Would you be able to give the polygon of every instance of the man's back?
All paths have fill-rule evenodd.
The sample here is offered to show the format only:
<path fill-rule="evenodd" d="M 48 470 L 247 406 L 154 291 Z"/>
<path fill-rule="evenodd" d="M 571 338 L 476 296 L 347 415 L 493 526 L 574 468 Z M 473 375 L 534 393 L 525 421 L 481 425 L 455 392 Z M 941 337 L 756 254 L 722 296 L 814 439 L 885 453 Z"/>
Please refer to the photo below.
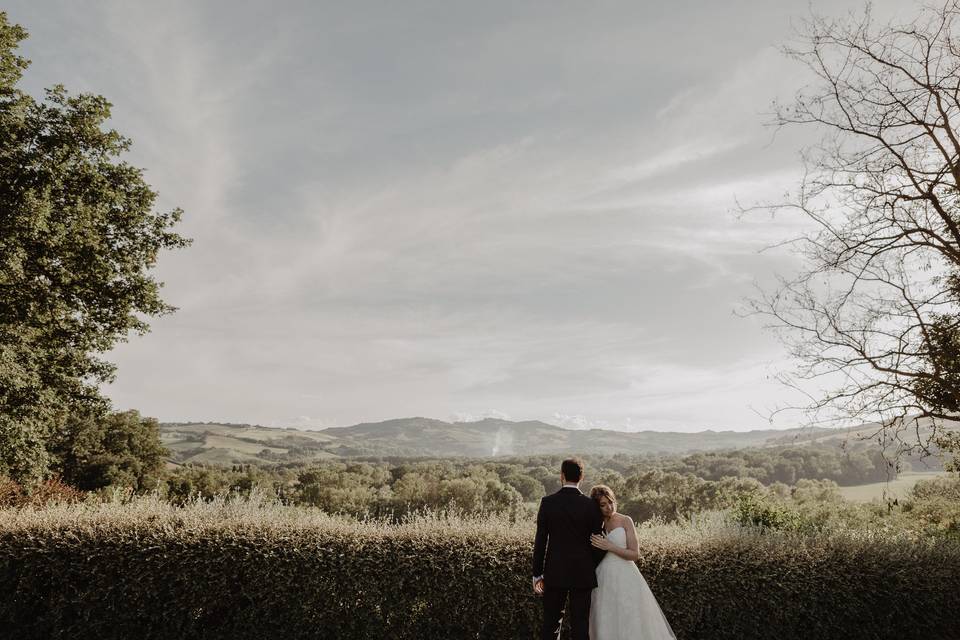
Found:
<path fill-rule="evenodd" d="M 601 532 L 603 520 L 598 506 L 594 500 L 585 496 L 576 487 L 565 487 L 559 491 L 542 499 L 537 518 L 537 531 L 534 550 L 533 575 L 542 575 L 548 588 L 569 589 L 590 589 L 596 587 L 595 566 L 596 553 L 590 542 L 590 534 Z"/>

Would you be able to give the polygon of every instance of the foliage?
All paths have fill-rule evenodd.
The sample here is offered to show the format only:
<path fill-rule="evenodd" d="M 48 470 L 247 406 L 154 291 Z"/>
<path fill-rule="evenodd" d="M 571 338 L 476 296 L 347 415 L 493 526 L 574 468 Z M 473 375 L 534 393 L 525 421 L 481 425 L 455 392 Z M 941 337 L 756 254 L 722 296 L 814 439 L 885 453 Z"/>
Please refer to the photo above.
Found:
<path fill-rule="evenodd" d="M 167 496 L 178 505 L 198 495 L 208 499 L 221 492 L 248 493 L 253 486 L 282 497 L 286 503 L 315 506 L 331 512 L 394 517 L 425 509 L 453 509 L 468 513 L 522 513 L 521 502 L 533 506 L 542 496 L 559 488 L 559 457 L 536 456 L 527 458 L 430 460 L 402 459 L 331 460 L 309 464 L 235 465 L 230 469 L 189 464 L 177 468 L 165 480 Z M 845 449 L 828 445 L 772 448 L 690 454 L 686 456 L 588 456 L 583 489 L 599 483 L 610 485 L 618 496 L 621 511 L 641 522 L 654 517 L 669 521 L 687 518 L 694 513 L 731 507 L 739 495 L 760 492 L 766 487 L 802 485 L 804 479 L 824 479 L 852 485 L 884 479 L 893 471 L 880 450 L 857 443 Z"/>
<path fill-rule="evenodd" d="M 210 501 L 220 496 L 229 494 L 241 496 L 248 496 L 257 491 L 277 496 L 281 501 L 288 502 L 287 493 L 297 477 L 295 471 L 279 469 L 266 470 L 250 465 L 236 465 L 230 469 L 215 467 L 189 465 L 179 467 L 167 473 L 158 493 L 174 504 L 183 505 L 196 500 Z"/>
<path fill-rule="evenodd" d="M 802 479 L 831 479 L 842 485 L 856 485 L 886 480 L 896 473 L 880 448 L 870 447 L 863 443 L 844 446 L 816 445 L 759 449 L 746 449 L 723 452 L 695 453 L 675 460 L 665 459 L 661 466 L 664 470 L 692 474 L 707 480 L 719 480 L 725 477 L 751 477 L 767 485 L 776 482 L 792 484 Z"/>
<path fill-rule="evenodd" d="M 328 465 L 313 467 L 299 474 L 292 498 L 295 503 L 320 507 L 329 512 L 370 515 L 399 515 L 417 511 L 442 509 L 468 513 L 494 513 L 519 514 L 524 497 L 511 485 L 502 481 L 494 471 L 480 464 L 472 464 L 463 469 L 456 469 L 452 464 L 408 465 L 398 468 L 390 468 L 362 463 L 332 463 Z"/>
<path fill-rule="evenodd" d="M 60 85 L 47 90 L 45 100 L 37 101 L 16 87 L 29 62 L 16 54 L 16 46 L 28 35 L 21 27 L 9 24 L 5 13 L 0 12 L 0 138 L 4 141 L 0 156 L 0 472 L 28 482 L 48 474 L 52 461 L 48 446 L 52 433 L 74 413 L 104 414 L 108 404 L 98 391 L 98 384 L 112 379 L 114 367 L 100 356 L 133 332 L 143 333 L 149 328 L 145 318 L 170 312 L 174 309 L 159 298 L 159 283 L 148 274 L 161 250 L 186 246 L 187 240 L 170 231 L 182 212 L 154 213 L 155 194 L 143 179 L 142 171 L 119 159 L 129 149 L 130 141 L 106 126 L 111 106 L 103 97 L 90 94 L 71 95 Z"/>
<path fill-rule="evenodd" d="M 941 450 L 955 453 L 950 460 L 945 461 L 944 468 L 949 471 L 956 472 L 960 472 L 960 454 L 960 436 L 960 432 L 956 431 L 949 431 L 938 434 L 935 443 Z"/>
<path fill-rule="evenodd" d="M 901 507 L 904 526 L 915 532 L 917 537 L 950 537 L 960 540 L 960 475 L 947 478 L 919 481 L 913 489 L 910 496 Z"/>
<path fill-rule="evenodd" d="M 11 479 L 0 476 L 0 508 L 17 507 L 42 507 L 64 503 L 73 503 L 85 500 L 86 494 L 66 484 L 58 478 L 50 478 L 34 485 L 28 489 Z"/>
<path fill-rule="evenodd" d="M 160 444 L 157 419 L 141 417 L 136 410 L 105 415 L 69 416 L 64 426 L 53 434 L 49 447 L 54 457 L 53 467 L 59 472 L 64 482 L 85 491 L 91 491 L 109 487 L 128 487 L 138 492 L 155 489 L 161 480 L 165 457 L 169 453 Z"/>
<path fill-rule="evenodd" d="M 178 509 L 156 499 L 141 498 L 125 504 L 63 505 L 43 509 L 0 510 L 0 627 L 19 638 L 99 637 L 204 638 L 314 638 L 318 632 L 342 639 L 393 638 L 531 638 L 537 634 L 541 605 L 530 592 L 528 573 L 533 533 L 531 523 L 515 523 L 501 517 L 464 518 L 423 515 L 396 523 L 351 521 L 308 510 L 243 499 L 193 503 Z M 772 531 L 762 534 L 714 518 L 692 525 L 641 526 L 638 532 L 641 555 L 639 566 L 680 639 L 833 638 L 922 637 L 936 639 L 956 638 L 960 629 L 954 612 L 960 604 L 960 544 L 949 541 L 916 542 L 896 535 L 864 533 L 797 534 Z"/>
<path fill-rule="evenodd" d="M 765 498 L 752 495 L 743 495 L 738 500 L 734 509 L 734 514 L 736 521 L 745 526 L 751 526 L 766 530 L 772 529 L 777 530 L 795 530 L 800 528 L 801 520 L 799 513 L 788 508 L 782 504 Z"/>
<path fill-rule="evenodd" d="M 839 494 L 835 482 L 802 480 L 792 487 L 772 487 L 767 492 L 741 496 L 731 511 L 732 518 L 742 526 L 755 527 L 762 531 L 778 531 L 816 533 L 871 532 L 917 542 L 936 539 L 951 539 L 960 541 L 960 477 L 952 476 L 931 480 L 920 480 L 907 497 L 882 503 L 854 503 L 845 501 Z"/>

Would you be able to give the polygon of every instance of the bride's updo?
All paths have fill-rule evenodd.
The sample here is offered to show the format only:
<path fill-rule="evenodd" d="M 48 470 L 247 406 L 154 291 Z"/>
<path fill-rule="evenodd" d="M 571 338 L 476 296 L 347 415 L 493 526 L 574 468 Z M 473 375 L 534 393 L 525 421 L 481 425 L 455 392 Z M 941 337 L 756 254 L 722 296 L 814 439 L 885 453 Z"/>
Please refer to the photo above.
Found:
<path fill-rule="evenodd" d="M 614 505 L 616 504 L 616 498 L 614 493 L 610 487 L 606 485 L 600 484 L 591 488 L 590 495 L 591 498 L 598 502 L 601 497 L 607 498 L 610 503 Z"/>

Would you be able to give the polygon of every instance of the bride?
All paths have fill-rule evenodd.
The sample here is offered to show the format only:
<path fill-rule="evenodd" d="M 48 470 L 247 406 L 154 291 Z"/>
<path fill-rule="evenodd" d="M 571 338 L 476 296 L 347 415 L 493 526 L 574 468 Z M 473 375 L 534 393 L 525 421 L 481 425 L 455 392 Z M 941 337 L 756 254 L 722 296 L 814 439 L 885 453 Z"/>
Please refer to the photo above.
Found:
<path fill-rule="evenodd" d="M 591 536 L 592 546 L 608 551 L 596 569 L 598 587 L 593 590 L 590 612 L 590 640 L 675 640 L 675 636 L 646 582 L 635 563 L 639 556 L 635 526 L 631 518 L 617 513 L 615 495 L 607 485 L 597 485 L 592 488 L 590 496 L 597 502 L 604 517 L 604 536 L 596 534 Z"/>

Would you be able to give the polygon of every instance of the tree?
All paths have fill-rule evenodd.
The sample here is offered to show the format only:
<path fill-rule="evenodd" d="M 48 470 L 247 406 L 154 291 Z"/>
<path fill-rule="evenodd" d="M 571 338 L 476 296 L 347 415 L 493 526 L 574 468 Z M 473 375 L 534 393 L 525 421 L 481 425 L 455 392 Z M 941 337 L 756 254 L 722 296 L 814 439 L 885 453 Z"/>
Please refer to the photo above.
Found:
<path fill-rule="evenodd" d="M 126 411 L 103 416 L 69 416 L 64 426 L 52 435 L 49 447 L 54 459 L 52 465 L 67 484 L 90 492 L 110 485 L 128 487 L 138 492 L 148 491 L 158 487 L 168 451 L 160 445 L 158 421 L 153 418 L 142 418 L 137 411 Z"/>
<path fill-rule="evenodd" d="M 846 420 L 850 423 L 878 422 L 874 437 L 900 440 L 906 429 L 912 434 L 907 448 L 927 452 L 932 440 L 943 435 L 946 423 L 960 412 L 960 131 L 960 42 L 957 35 L 958 1 L 951 0 L 941 8 L 924 8 L 918 19 L 908 25 L 877 26 L 868 6 L 861 16 L 835 20 L 814 16 L 800 27 L 800 43 L 784 51 L 812 71 L 815 83 L 798 93 L 792 104 L 774 104 L 775 124 L 819 130 L 823 138 L 804 152 L 805 176 L 793 197 L 768 209 L 796 211 L 815 223 L 816 230 L 790 242 L 805 260 L 806 270 L 752 301 L 753 310 L 767 316 L 798 358 L 799 368 L 783 380 L 806 391 L 819 382 L 826 392 L 814 391 L 807 409 L 812 422 Z M 924 419 L 934 430 L 921 432 Z"/>
<path fill-rule="evenodd" d="M 503 479 L 504 483 L 514 488 L 522 496 L 525 501 L 534 502 L 542 498 L 544 494 L 543 485 L 536 480 L 519 472 L 514 472 Z"/>
<path fill-rule="evenodd" d="M 159 298 L 160 284 L 148 274 L 161 250 L 186 246 L 188 241 L 170 230 L 182 215 L 179 209 L 164 214 L 152 211 L 156 195 L 143 179 L 142 171 L 119 159 L 131 142 L 105 125 L 110 116 L 110 104 L 101 96 L 86 94 L 72 96 L 60 85 L 47 90 L 45 100 L 37 101 L 16 87 L 29 62 L 16 54 L 16 46 L 28 35 L 20 26 L 9 24 L 5 13 L 0 13 L 0 220 L 0 472 L 21 480 L 35 480 L 50 471 L 49 439 L 71 413 L 105 416 L 110 403 L 98 392 L 98 385 L 113 379 L 114 366 L 100 357 L 131 332 L 144 333 L 149 329 L 146 318 L 175 310 Z"/>
<path fill-rule="evenodd" d="M 196 499 L 210 500 L 219 495 L 226 495 L 229 491 L 230 481 L 222 469 L 191 465 L 177 468 L 174 472 L 166 477 L 167 497 L 173 504 L 182 505 Z"/>

